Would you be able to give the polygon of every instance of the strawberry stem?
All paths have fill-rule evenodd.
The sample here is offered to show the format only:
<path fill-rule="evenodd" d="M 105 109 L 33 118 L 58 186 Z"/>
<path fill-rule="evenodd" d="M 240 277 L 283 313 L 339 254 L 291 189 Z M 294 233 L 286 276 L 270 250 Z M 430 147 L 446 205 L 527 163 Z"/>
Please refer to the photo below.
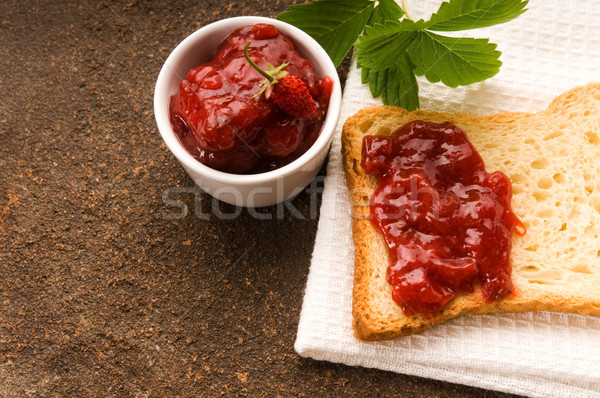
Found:
<path fill-rule="evenodd" d="M 406 0 L 402 0 L 402 8 L 407 19 L 413 21 L 413 19 L 408 12 L 406 4 Z"/>
<path fill-rule="evenodd" d="M 248 50 L 249 47 L 253 40 L 249 40 L 246 44 L 244 48 L 244 56 L 251 66 L 256 70 L 270 82 L 273 83 L 276 79 L 274 76 L 265 71 L 261 68 L 249 57 Z"/>

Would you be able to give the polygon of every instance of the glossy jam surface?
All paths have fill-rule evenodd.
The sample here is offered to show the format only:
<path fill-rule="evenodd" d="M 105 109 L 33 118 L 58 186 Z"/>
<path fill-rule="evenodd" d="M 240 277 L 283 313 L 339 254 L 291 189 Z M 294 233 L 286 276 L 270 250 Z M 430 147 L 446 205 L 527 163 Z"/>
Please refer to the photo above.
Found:
<path fill-rule="evenodd" d="M 389 249 L 391 262 L 388 269 L 387 278 L 392 287 L 392 297 L 407 315 L 420 314 L 430 317 L 440 310 L 459 292 L 471 292 L 479 284 L 485 301 L 490 302 L 501 298 L 512 292 L 510 257 L 512 232 L 524 234 L 526 229 L 509 207 L 512 194 L 510 179 L 501 172 L 487 173 L 482 159 L 463 131 L 449 122 L 441 124 L 419 121 L 406 124 L 389 136 L 364 136 L 362 151 L 362 164 L 367 173 L 377 176 L 379 184 L 371 199 L 371 220 L 382 232 Z"/>
<path fill-rule="evenodd" d="M 191 70 L 179 86 L 179 92 L 170 99 L 170 121 L 181 143 L 197 160 L 214 169 L 237 174 L 264 172 L 280 167 L 296 159 L 308 149 L 318 137 L 333 87 L 333 81 L 327 77 L 320 79 L 316 76 L 311 63 L 299 54 L 290 38 L 271 25 L 259 24 L 240 28 L 231 33 L 220 45 L 210 61 Z M 263 95 L 257 96 L 259 85 L 264 79 L 244 58 L 243 49 L 248 40 L 252 40 L 249 52 L 251 59 L 264 69 L 269 70 L 267 63 L 277 66 L 285 62 L 289 63 L 285 70 L 299 77 L 306 83 L 322 114 L 322 118 L 309 120 L 290 116 L 278 108 Z"/>

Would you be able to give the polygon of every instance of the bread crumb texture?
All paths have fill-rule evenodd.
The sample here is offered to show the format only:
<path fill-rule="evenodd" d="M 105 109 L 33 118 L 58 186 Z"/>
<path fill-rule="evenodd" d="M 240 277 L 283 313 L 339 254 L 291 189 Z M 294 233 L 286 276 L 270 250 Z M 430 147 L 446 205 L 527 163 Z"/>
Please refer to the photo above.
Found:
<path fill-rule="evenodd" d="M 385 106 L 361 110 L 345 122 L 342 137 L 345 170 L 352 201 L 355 252 L 354 302 L 353 307 L 355 332 L 359 339 L 380 340 L 418 332 L 464 313 L 480 314 L 501 312 L 548 311 L 572 312 L 600 316 L 600 83 L 591 83 L 573 89 L 556 98 L 546 110 L 535 114 L 521 113 L 506 113 L 483 117 L 422 111 L 408 112 L 400 108 Z M 418 315 L 407 318 L 391 298 L 391 288 L 385 279 L 389 260 L 385 243 L 379 233 L 367 219 L 369 212 L 368 203 L 377 183 L 375 178 L 365 174 L 360 165 L 362 138 L 370 134 L 388 135 L 404 124 L 418 119 L 440 123 L 449 120 L 464 130 L 483 158 L 488 171 L 502 171 L 511 179 L 513 189 L 512 208 L 527 228 L 526 236 L 513 236 L 511 257 L 514 294 L 495 303 L 484 303 L 478 293 L 457 295 L 432 321 Z"/>

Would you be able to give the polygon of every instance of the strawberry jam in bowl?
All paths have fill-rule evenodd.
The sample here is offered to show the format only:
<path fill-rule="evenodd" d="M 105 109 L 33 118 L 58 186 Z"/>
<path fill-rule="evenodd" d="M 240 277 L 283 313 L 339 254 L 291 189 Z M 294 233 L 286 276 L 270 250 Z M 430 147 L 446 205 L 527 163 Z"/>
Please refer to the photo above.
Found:
<path fill-rule="evenodd" d="M 239 206 L 256 207 L 271 205 L 293 197 L 304 189 L 319 171 L 328 151 L 341 108 L 341 91 L 336 69 L 329 57 L 316 41 L 300 30 L 283 22 L 263 17 L 237 17 L 216 22 L 198 30 L 183 41 L 171 54 L 160 72 L 155 89 L 154 108 L 157 124 L 164 141 L 196 184 L 217 199 Z"/>
<path fill-rule="evenodd" d="M 328 76 L 319 79 L 314 72 L 312 64 L 299 54 L 290 38 L 271 24 L 260 23 L 237 28 L 223 41 L 210 61 L 192 69 L 180 84 L 179 92 L 170 98 L 170 120 L 179 140 L 190 153 L 203 164 L 221 171 L 239 174 L 263 172 L 278 168 L 296 159 L 314 143 L 321 128 L 333 86 L 333 80 Z M 269 64 L 278 66 L 273 68 L 274 73 L 266 72 Z"/>

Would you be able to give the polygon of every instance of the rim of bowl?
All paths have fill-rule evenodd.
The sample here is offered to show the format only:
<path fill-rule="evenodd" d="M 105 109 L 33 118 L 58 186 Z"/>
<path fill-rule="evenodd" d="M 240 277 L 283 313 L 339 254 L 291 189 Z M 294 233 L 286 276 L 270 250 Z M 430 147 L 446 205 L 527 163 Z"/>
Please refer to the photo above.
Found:
<path fill-rule="evenodd" d="M 214 180 L 229 184 L 247 185 L 270 181 L 286 176 L 301 168 L 309 162 L 323 150 L 327 150 L 336 127 L 341 110 L 341 84 L 335 66 L 326 52 L 311 36 L 293 25 L 272 18 L 256 16 L 238 16 L 213 22 L 197 30 L 188 36 L 176 46 L 163 65 L 157 79 L 154 95 L 154 109 L 155 117 L 161 136 L 170 150 L 184 166 Z M 318 56 L 311 60 L 312 65 L 319 63 L 324 71 L 323 76 L 330 76 L 334 83 L 325 120 L 317 139 L 306 152 L 290 163 L 274 170 L 256 174 L 236 174 L 219 171 L 203 164 L 193 157 L 178 140 L 169 120 L 168 101 L 173 93 L 169 93 L 167 82 L 167 77 L 173 72 L 170 66 L 191 45 L 205 36 L 211 34 L 225 26 L 230 25 L 231 30 L 219 40 L 222 40 L 236 28 L 257 23 L 269 23 L 291 37 L 295 44 L 300 41 Z"/>

